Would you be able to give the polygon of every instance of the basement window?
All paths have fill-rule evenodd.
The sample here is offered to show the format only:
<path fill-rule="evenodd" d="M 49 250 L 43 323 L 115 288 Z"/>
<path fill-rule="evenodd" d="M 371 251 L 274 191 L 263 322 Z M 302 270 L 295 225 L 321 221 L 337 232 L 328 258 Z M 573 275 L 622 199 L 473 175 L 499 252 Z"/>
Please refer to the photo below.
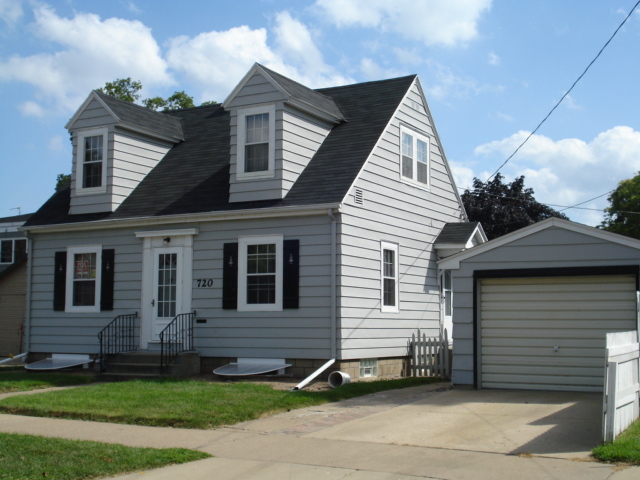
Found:
<path fill-rule="evenodd" d="M 378 377 L 378 358 L 372 358 L 370 359 L 360 359 L 360 378 L 371 377 Z"/>

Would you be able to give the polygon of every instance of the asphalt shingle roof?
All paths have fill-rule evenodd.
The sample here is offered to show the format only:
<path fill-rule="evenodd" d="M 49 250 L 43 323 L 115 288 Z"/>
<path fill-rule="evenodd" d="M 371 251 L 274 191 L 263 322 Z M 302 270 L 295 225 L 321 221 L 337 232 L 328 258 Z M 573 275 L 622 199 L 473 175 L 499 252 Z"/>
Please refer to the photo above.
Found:
<path fill-rule="evenodd" d="M 442 230 L 436 239 L 434 244 L 465 244 L 473 234 L 479 223 L 480 222 L 461 222 L 459 223 L 446 223 Z"/>
<path fill-rule="evenodd" d="M 154 111 L 142 106 L 120 100 L 116 98 L 96 90 L 96 93 L 100 98 L 113 112 L 122 122 L 131 125 L 169 137 L 179 139 L 183 139 L 183 130 L 179 118 L 168 114 Z"/>
<path fill-rule="evenodd" d="M 259 66 L 266 72 L 288 92 L 292 97 L 296 98 L 327 112 L 338 118 L 343 119 L 343 114 L 332 98 L 307 87 L 265 67 L 261 65 Z"/>
<path fill-rule="evenodd" d="M 184 141 L 175 145 L 120 206 L 115 212 L 69 216 L 70 188 L 58 192 L 35 213 L 26 226 L 83 222 L 97 220 L 172 215 L 283 206 L 298 206 L 342 202 L 415 77 L 408 77 L 316 90 L 318 94 L 333 101 L 347 120 L 335 126 L 284 199 L 229 203 L 230 114 L 220 105 L 200 107 L 172 112 L 165 114 L 179 120 L 184 130 Z"/>

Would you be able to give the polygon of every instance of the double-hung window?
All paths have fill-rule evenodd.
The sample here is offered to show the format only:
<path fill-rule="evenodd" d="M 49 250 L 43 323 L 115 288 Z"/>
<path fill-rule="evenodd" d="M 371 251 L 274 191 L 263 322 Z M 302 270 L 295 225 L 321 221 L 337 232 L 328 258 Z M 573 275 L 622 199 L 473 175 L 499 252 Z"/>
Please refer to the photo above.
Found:
<path fill-rule="evenodd" d="M 26 255 L 27 241 L 26 239 L 8 239 L 0 241 L 0 264 L 9 264 L 14 263 Z"/>
<path fill-rule="evenodd" d="M 102 250 L 100 246 L 88 246 L 84 247 L 69 247 L 67 251 L 67 262 L 66 311 L 87 312 L 100 311 L 100 297 Z"/>
<path fill-rule="evenodd" d="M 79 131 L 78 135 L 76 173 L 76 191 L 79 193 L 100 193 L 106 191 L 107 155 L 107 129 L 94 129 L 92 130 Z"/>
<path fill-rule="evenodd" d="M 386 312 L 399 312 L 398 283 L 398 245 L 381 241 L 381 311 Z"/>
<path fill-rule="evenodd" d="M 401 126 L 400 131 L 401 142 L 400 143 L 400 174 L 403 181 L 422 187 L 428 188 L 430 184 L 429 138 L 417 132 Z"/>
<path fill-rule="evenodd" d="M 239 237 L 238 261 L 239 265 L 238 276 L 238 310 L 245 311 L 279 311 L 283 309 L 282 303 L 283 249 L 283 238 L 280 234 L 271 236 L 251 237 Z"/>
<path fill-rule="evenodd" d="M 262 178 L 274 176 L 275 168 L 275 106 L 261 106 L 239 109 L 238 114 L 238 135 L 236 177 L 240 179 Z"/>

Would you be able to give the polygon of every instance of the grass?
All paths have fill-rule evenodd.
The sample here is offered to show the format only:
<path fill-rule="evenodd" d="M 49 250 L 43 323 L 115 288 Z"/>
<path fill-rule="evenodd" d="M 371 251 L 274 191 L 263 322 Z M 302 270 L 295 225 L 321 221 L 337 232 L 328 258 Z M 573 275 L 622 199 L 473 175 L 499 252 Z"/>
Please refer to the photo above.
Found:
<path fill-rule="evenodd" d="M 276 390 L 266 384 L 242 383 L 212 383 L 204 381 L 171 379 L 155 380 L 139 380 L 90 386 L 85 388 L 10 397 L 0 401 L 0 412 L 36 416 L 86 420 L 139 425 L 207 429 L 234 424 L 289 410 L 343 400 L 385 390 L 409 387 L 439 381 L 432 378 L 407 378 L 396 380 L 351 383 L 336 389 L 316 392 Z"/>
<path fill-rule="evenodd" d="M 28 391 L 38 389 L 76 385 L 91 383 L 95 381 L 94 376 L 51 373 L 37 373 L 27 372 L 23 370 L 13 370 L 9 371 L 0 371 L 0 394 L 19 391 Z"/>
<path fill-rule="evenodd" d="M 157 468 L 172 464 L 179 464 L 210 457 L 207 453 L 175 448 L 167 449 L 136 448 L 104 443 L 41 437 L 26 435 L 0 433 L 0 480 L 33 480 L 45 478 L 51 480 L 61 479 L 68 480 L 77 480 L 111 476 L 123 473 Z"/>
<path fill-rule="evenodd" d="M 606 443 L 593 449 L 592 453 L 594 457 L 601 461 L 613 463 L 626 463 L 636 465 L 640 465 L 640 418 L 630 426 L 617 438 L 612 442 Z"/>

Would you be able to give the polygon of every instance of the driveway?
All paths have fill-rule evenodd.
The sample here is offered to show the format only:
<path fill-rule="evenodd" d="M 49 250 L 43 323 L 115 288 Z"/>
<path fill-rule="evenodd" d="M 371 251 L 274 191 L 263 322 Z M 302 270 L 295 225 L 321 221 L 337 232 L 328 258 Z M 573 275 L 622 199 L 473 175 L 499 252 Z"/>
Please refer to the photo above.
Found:
<path fill-rule="evenodd" d="M 380 393 L 333 404 L 296 410 L 271 417 L 211 431 L 145 427 L 0 415 L 0 430 L 119 443 L 135 446 L 192 448 L 210 453 L 216 457 L 173 467 L 121 476 L 121 480 L 173 479 L 190 480 L 215 478 L 219 480 L 306 479 L 386 480 L 427 478 L 459 480 L 536 479 L 626 480 L 640 478 L 640 467 L 621 470 L 591 461 L 588 456 L 589 449 L 599 443 L 601 396 L 593 394 L 447 389 L 438 384 Z"/>

